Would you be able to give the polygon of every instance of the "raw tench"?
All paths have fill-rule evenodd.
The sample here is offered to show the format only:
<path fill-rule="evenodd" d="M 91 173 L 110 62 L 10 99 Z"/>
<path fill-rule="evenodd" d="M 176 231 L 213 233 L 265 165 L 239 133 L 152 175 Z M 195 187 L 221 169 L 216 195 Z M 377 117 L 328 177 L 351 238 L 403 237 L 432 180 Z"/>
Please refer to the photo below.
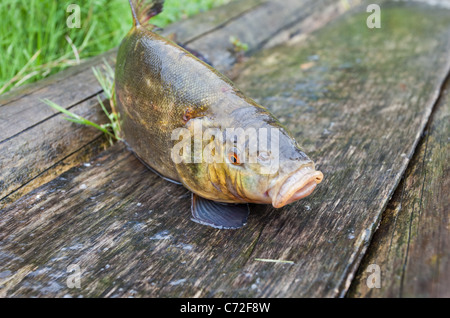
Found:
<path fill-rule="evenodd" d="M 145 22 L 162 10 L 162 1 L 130 1 L 134 25 L 120 45 L 117 58 L 115 74 L 115 91 L 117 110 L 120 114 L 122 137 L 127 145 L 144 164 L 165 179 L 181 184 L 192 192 L 192 221 L 222 229 L 236 229 L 246 224 L 249 211 L 248 203 L 271 204 L 277 209 L 309 195 L 323 179 L 323 174 L 315 169 L 314 163 L 300 148 L 292 136 L 266 108 L 258 104 L 238 90 L 230 80 L 215 69 L 175 43 L 153 32 Z"/>

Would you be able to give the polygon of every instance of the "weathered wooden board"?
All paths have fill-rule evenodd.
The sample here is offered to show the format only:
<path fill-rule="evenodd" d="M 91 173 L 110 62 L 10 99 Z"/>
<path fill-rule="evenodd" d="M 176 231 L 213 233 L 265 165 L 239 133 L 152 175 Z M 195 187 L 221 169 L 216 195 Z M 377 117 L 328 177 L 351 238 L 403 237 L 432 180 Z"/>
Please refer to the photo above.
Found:
<path fill-rule="evenodd" d="M 85 148 L 88 144 L 93 145 L 94 141 L 100 138 L 101 134 L 95 130 L 75 125 L 63 120 L 63 116 L 44 103 L 42 99 L 47 98 L 74 112 L 91 120 L 102 123 L 107 120 L 98 104 L 97 97 L 102 91 L 90 68 L 102 64 L 105 58 L 111 64 L 116 52 L 112 51 L 101 57 L 94 58 L 86 63 L 67 70 L 45 80 L 46 86 L 39 83 L 34 86 L 30 86 L 0 98 L 0 175 L 0 208 L 11 202 L 16 198 L 44 183 L 50 181 L 52 177 L 79 163 L 78 160 L 66 160 L 70 157 L 75 158 L 84 157 L 87 153 L 98 154 L 99 147 Z M 101 143 L 106 144 L 104 139 Z"/>
<path fill-rule="evenodd" d="M 63 158 L 81 158 L 86 156 L 77 152 L 88 148 L 100 135 L 87 127 L 77 127 L 62 120 L 62 116 L 40 100 L 47 98 L 74 112 L 89 118 L 103 118 L 97 100 L 97 95 L 101 92 L 101 88 L 93 74 L 91 68 L 102 64 L 105 58 L 113 67 L 116 50 L 112 50 L 104 55 L 93 59 L 83 64 L 60 73 L 46 80 L 0 97 L 0 179 L 0 209 L 32 189 L 49 181 L 50 177 L 67 170 L 78 162 L 74 160 L 62 163 Z M 205 36 L 214 34 L 213 39 L 222 41 L 228 48 L 232 46 L 229 40 L 230 34 L 223 30 L 231 23 L 237 28 L 245 29 L 249 33 L 253 32 L 248 28 L 247 21 L 255 19 L 266 11 L 275 9 L 273 5 L 259 0 L 248 0 L 237 2 L 168 27 L 162 34 L 176 34 L 176 40 L 198 50 L 197 43 Z M 313 4 L 309 1 L 296 1 L 292 0 L 285 4 L 302 12 L 307 7 L 317 10 L 317 25 L 323 24 L 329 18 L 329 14 L 320 19 L 320 10 L 325 2 L 320 2 L 321 6 Z M 289 21 L 284 21 L 281 14 L 285 11 L 272 14 L 272 26 L 274 31 L 284 29 Z M 209 45 L 202 52 L 212 56 L 230 55 L 228 51 L 221 46 Z M 261 34 L 251 45 L 260 46 L 270 38 L 273 34 Z M 267 23 L 261 19 L 252 25 L 257 30 Z M 222 69 L 227 72 L 232 66 L 232 60 L 226 65 L 222 65 Z M 102 148 L 94 147 L 90 150 L 97 150 Z M 90 151 L 92 155 L 98 153 Z"/>
<path fill-rule="evenodd" d="M 450 131 L 450 82 L 448 81 L 423 137 L 403 178 L 384 214 L 381 224 L 375 235 L 349 292 L 348 297 L 450 297 L 450 145 L 449 141 Z M 375 285 L 375 280 L 367 284 L 370 274 L 372 279 L 379 279 L 379 289 Z M 373 264 L 379 266 L 379 278 L 373 266 L 369 268 Z"/>
<path fill-rule="evenodd" d="M 37 84 L 36 90 L 32 87 L 28 87 L 24 93 L 20 92 L 17 97 L 9 95 L 0 99 L 0 123 L 2 127 L 0 134 L 0 142 L 7 140 L 54 116 L 57 112 L 41 101 L 44 99 L 49 99 L 68 109 L 75 106 L 81 102 L 99 94 L 102 90 L 91 70 L 92 67 L 101 64 L 105 58 L 110 64 L 115 57 L 116 51 L 112 51 L 103 56 L 94 58 L 86 63 L 69 69 L 62 74 L 57 74 L 46 81 L 47 85 L 40 88 L 41 84 Z"/>
<path fill-rule="evenodd" d="M 239 16 L 230 23 L 225 24 L 216 32 L 204 34 L 202 37 L 185 42 L 189 45 L 203 53 L 210 62 L 220 71 L 226 73 L 235 62 L 237 58 L 232 49 L 233 48 L 230 42 L 230 36 L 234 36 L 242 42 L 247 44 L 250 52 L 254 52 L 259 50 L 270 42 L 275 43 L 285 40 L 290 36 L 292 25 L 302 26 L 301 32 L 297 29 L 296 32 L 308 33 L 320 26 L 322 26 L 332 18 L 337 16 L 346 9 L 339 1 L 317 0 L 288 0 L 286 1 L 268 1 L 245 14 Z M 210 52 L 209 47 L 214 47 L 216 51 Z M 282 31 L 287 31 L 287 35 Z"/>
<path fill-rule="evenodd" d="M 387 203 L 407 165 L 430 114 L 450 65 L 450 15 L 445 11 L 424 6 L 396 4 L 383 5 L 384 29 L 367 30 L 365 7 L 359 12 L 352 12 L 324 27 L 303 42 L 266 51 L 246 62 L 237 83 L 242 90 L 270 108 L 293 133 L 325 174 L 325 180 L 313 196 L 280 210 L 254 205 L 247 227 L 234 231 L 220 231 L 196 224 L 189 220 L 190 194 L 182 187 L 166 182 L 147 170 L 119 143 L 85 165 L 72 169 L 23 197 L 0 212 L 0 293 L 4 296 L 164 296 L 335 296 L 344 295 Z M 69 289 L 66 284 L 69 264 L 78 264 L 82 270 L 81 289 Z M 289 259 L 295 264 L 261 263 L 254 258 Z"/>
<path fill-rule="evenodd" d="M 440 87 L 449 70 L 449 12 L 428 9 L 423 6 L 415 7 L 385 4 L 382 9 L 385 29 L 373 30 L 365 28 L 365 14 L 349 16 L 324 28 L 299 49 L 292 47 L 266 52 L 264 57 L 251 62 L 238 80 L 241 89 L 272 109 L 284 124 L 293 131 L 300 142 L 318 163 L 325 175 L 325 180 L 316 194 L 284 211 L 282 215 L 271 214 L 274 224 L 265 227 L 252 254 L 264 258 L 288 258 L 299 263 L 289 271 L 270 271 L 261 285 L 262 295 L 286 295 L 272 286 L 278 284 L 289 289 L 289 295 L 310 296 L 324 296 L 344 295 L 369 239 L 377 225 L 379 217 L 405 169 L 437 98 Z M 271 266 L 254 262 L 240 270 L 259 274 Z M 426 26 L 435 18 L 440 21 L 438 30 L 433 31 Z M 440 57 L 428 55 L 435 50 L 444 54 Z M 441 73 L 429 74 L 434 64 Z M 306 204 L 311 210 L 304 212 Z M 287 237 L 279 233 L 290 233 Z"/>
<path fill-rule="evenodd" d="M 183 45 L 187 45 L 209 33 L 213 33 L 218 30 L 231 23 L 235 23 L 235 20 L 253 11 L 258 7 L 266 3 L 268 0 L 247 0 L 243 1 L 236 1 L 232 2 L 226 6 L 222 6 L 206 12 L 201 13 L 194 17 L 189 19 L 183 20 L 177 23 L 167 26 L 161 33 L 166 36 L 175 35 L 175 41 Z"/>

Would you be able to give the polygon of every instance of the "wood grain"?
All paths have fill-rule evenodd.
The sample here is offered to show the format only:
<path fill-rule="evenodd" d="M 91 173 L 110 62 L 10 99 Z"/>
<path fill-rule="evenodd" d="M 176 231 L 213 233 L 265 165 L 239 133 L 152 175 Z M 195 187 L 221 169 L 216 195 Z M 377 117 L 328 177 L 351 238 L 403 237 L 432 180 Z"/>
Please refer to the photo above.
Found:
<path fill-rule="evenodd" d="M 225 6 L 220 6 L 199 14 L 189 19 L 183 20 L 168 26 L 161 31 L 161 34 L 165 36 L 175 35 L 175 42 L 186 45 L 200 38 L 209 33 L 213 33 L 227 25 L 232 23 L 236 23 L 236 19 L 253 11 L 258 7 L 266 3 L 268 0 L 247 0 L 243 1 L 235 1 Z"/>
<path fill-rule="evenodd" d="M 0 153 L 2 157 L 0 161 L 0 202 L 4 204 L 9 200 L 2 200 L 16 190 L 34 179 L 39 175 L 67 157 L 76 152 L 92 141 L 99 138 L 102 134 L 100 131 L 84 126 L 69 122 L 64 119 L 62 114 L 58 114 L 45 121 L 40 125 L 32 126 L 15 138 L 6 140 L 0 144 Z M 92 121 L 104 124 L 107 120 L 102 110 L 98 104 L 97 98 L 92 98 L 72 108 L 71 111 Z"/>
<path fill-rule="evenodd" d="M 55 115 L 58 112 L 45 104 L 42 100 L 48 99 L 68 109 L 69 109 L 88 99 L 93 97 L 102 92 L 101 87 L 94 76 L 91 68 L 102 64 L 105 58 L 111 64 L 117 52 L 113 50 L 102 56 L 96 57 L 84 64 L 75 67 L 75 70 L 70 68 L 62 73 L 49 78 L 46 85 L 41 87 L 41 84 L 37 84 L 37 88 L 29 87 L 30 92 L 23 93 L 21 90 L 17 93 L 20 95 L 15 98 L 9 94 L 5 98 L 0 99 L 0 124 L 2 128 L 0 131 L 0 142 L 4 142 L 34 126 L 39 124 Z"/>
<path fill-rule="evenodd" d="M 325 174 L 325 179 L 313 196 L 282 209 L 274 210 L 268 206 L 254 205 L 246 227 L 235 231 L 221 231 L 190 222 L 190 199 L 188 190 L 163 180 L 147 170 L 119 143 L 85 165 L 73 168 L 0 211 L 0 290 L 4 296 L 84 296 L 127 297 L 158 296 L 221 297 L 226 296 L 267 297 L 325 297 L 344 296 L 348 288 L 382 213 L 406 168 L 428 120 L 450 66 L 450 16 L 447 11 L 422 5 L 394 3 L 383 5 L 384 29 L 367 30 L 365 6 L 349 12 L 300 42 L 267 50 L 245 62 L 237 84 L 244 92 L 268 107 L 292 132 Z M 67 288 L 67 267 L 77 263 L 82 270 L 81 289 Z M 294 264 L 259 262 L 256 258 L 288 260 Z"/>
<path fill-rule="evenodd" d="M 215 68 L 226 74 L 239 58 L 233 51 L 233 47 L 230 41 L 230 36 L 234 36 L 242 42 L 248 45 L 248 55 L 258 51 L 269 42 L 276 43 L 284 41 L 291 36 L 291 29 L 293 25 L 302 26 L 301 31 L 297 27 L 296 31 L 306 34 L 328 22 L 333 17 L 337 16 L 345 10 L 339 2 L 324 0 L 289 0 L 285 1 L 268 1 L 252 10 L 246 14 L 241 15 L 234 19 L 232 23 L 225 24 L 219 30 L 205 35 L 199 38 L 187 42 L 188 45 L 203 53 L 208 60 L 211 61 Z M 207 48 L 214 47 L 215 51 L 212 52 Z M 315 23 L 311 23 L 311 18 L 315 18 Z"/>
<path fill-rule="evenodd" d="M 450 147 L 449 143 L 450 101 L 450 83 L 448 80 L 428 126 L 402 181 L 383 215 L 382 221 L 363 260 L 348 296 L 357 297 L 450 297 L 450 176 Z M 369 288 L 366 282 L 373 271 L 366 271 L 371 264 L 379 265 L 380 272 L 380 288 Z"/>
<path fill-rule="evenodd" d="M 287 273 L 274 271 L 262 285 L 263 295 L 282 296 L 287 294 L 273 286 L 277 284 L 289 289 L 289 295 L 302 296 L 343 296 L 351 281 L 355 270 L 384 209 L 411 157 L 429 116 L 449 67 L 448 52 L 429 61 L 436 61 L 442 73 L 436 77 L 429 73 L 432 63 L 424 62 L 433 50 L 433 42 L 441 50 L 449 52 L 448 12 L 441 12 L 445 21 L 437 32 L 428 29 L 425 15 L 430 14 L 437 18 L 441 14 L 424 6 L 396 5 L 385 4 L 383 8 L 383 19 L 388 28 L 375 31 L 364 27 L 365 14 L 348 15 L 322 29 L 304 45 L 264 52 L 264 57 L 250 62 L 237 82 L 242 90 L 270 108 L 287 127 L 293 131 L 300 143 L 317 163 L 326 176 L 315 195 L 284 211 L 281 215 L 272 214 L 273 225 L 264 229 L 252 254 L 262 258 L 284 258 L 300 262 Z M 260 273 L 269 265 L 256 263 L 241 270 Z M 413 29 L 413 21 L 421 21 L 419 29 Z M 426 36 L 433 34 L 433 39 L 425 40 L 419 34 Z M 279 233 L 290 233 L 287 238 Z"/>

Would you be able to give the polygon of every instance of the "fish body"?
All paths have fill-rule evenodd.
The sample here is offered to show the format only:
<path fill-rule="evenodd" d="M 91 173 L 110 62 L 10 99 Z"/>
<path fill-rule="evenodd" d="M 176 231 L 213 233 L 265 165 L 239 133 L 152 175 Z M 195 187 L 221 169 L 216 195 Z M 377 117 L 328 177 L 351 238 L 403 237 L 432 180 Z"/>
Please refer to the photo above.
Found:
<path fill-rule="evenodd" d="M 153 32 L 139 23 L 138 15 L 132 6 L 135 24 L 123 40 L 118 51 L 115 74 L 115 89 L 117 109 L 122 119 L 121 127 L 123 138 L 131 150 L 150 168 L 166 179 L 182 184 L 193 193 L 192 204 L 193 221 L 220 228 L 237 228 L 245 224 L 248 213 L 247 203 L 273 204 L 277 208 L 310 194 L 323 177 L 322 173 L 315 170 L 314 164 L 300 148 L 294 139 L 268 110 L 243 94 L 228 78 L 175 43 Z"/>

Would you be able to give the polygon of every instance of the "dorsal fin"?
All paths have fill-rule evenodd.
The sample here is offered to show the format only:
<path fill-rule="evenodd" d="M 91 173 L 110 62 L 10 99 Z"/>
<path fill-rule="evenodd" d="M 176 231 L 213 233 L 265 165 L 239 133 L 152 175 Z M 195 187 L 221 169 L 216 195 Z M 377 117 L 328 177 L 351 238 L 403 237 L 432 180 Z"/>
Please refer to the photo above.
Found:
<path fill-rule="evenodd" d="M 130 5 L 133 17 L 134 26 L 138 26 L 142 25 L 144 26 L 148 25 L 154 27 L 147 22 L 152 18 L 161 12 L 163 8 L 164 0 L 129 0 Z"/>
<path fill-rule="evenodd" d="M 133 18 L 133 22 L 134 26 L 139 26 L 140 24 L 137 16 L 136 13 L 133 2 L 132 0 L 129 0 L 129 2 Z"/>

